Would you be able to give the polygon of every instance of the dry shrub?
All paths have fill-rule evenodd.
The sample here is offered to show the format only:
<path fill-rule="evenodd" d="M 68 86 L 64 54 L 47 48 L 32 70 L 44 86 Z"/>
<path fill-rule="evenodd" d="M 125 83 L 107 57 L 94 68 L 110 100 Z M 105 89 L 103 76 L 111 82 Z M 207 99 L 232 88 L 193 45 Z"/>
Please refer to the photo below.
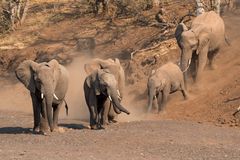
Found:
<path fill-rule="evenodd" d="M 128 16 L 133 15 L 131 16 L 141 13 L 143 11 L 151 9 L 153 7 L 153 3 L 152 0 L 120 0 L 122 1 L 118 0 L 115 0 L 115 3 L 118 8 L 117 15 L 123 15 Z"/>

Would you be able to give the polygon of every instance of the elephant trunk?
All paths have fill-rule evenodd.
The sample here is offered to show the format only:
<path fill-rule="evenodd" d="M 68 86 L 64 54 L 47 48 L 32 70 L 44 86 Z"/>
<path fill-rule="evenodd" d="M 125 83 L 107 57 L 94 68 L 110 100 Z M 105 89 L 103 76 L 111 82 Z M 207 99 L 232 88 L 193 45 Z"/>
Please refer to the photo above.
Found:
<path fill-rule="evenodd" d="M 181 60 L 181 69 L 183 73 L 185 87 L 187 90 L 187 71 L 190 65 L 191 64 L 187 65 L 189 64 L 185 61 L 187 60 Z"/>
<path fill-rule="evenodd" d="M 155 85 L 153 80 L 149 80 L 148 85 L 148 111 L 149 113 L 152 109 L 153 100 L 155 95 L 154 91 L 155 93 Z"/>
<path fill-rule="evenodd" d="M 113 105 L 114 111 L 119 114 L 121 112 L 118 112 L 118 110 L 127 114 L 130 114 L 130 112 L 121 105 L 119 100 L 117 91 L 116 89 L 112 89 L 110 90 L 112 91 L 108 90 L 108 93 L 110 101 L 112 101 Z"/>
<path fill-rule="evenodd" d="M 43 94 L 44 94 L 45 101 L 46 105 L 45 103 L 46 108 L 45 109 L 46 113 L 45 114 L 47 117 L 48 122 L 50 129 L 51 133 L 54 129 L 53 120 L 53 111 L 52 107 L 53 99 L 53 93 L 54 95 L 53 89 L 51 90 L 44 90 Z M 45 88 L 49 88 L 51 87 L 46 87 L 45 85 Z"/>
<path fill-rule="evenodd" d="M 187 87 L 187 72 L 190 66 L 191 62 L 192 55 L 191 50 L 187 52 L 183 50 L 181 54 L 181 62 L 180 66 L 183 73 L 184 81 L 186 89 Z"/>

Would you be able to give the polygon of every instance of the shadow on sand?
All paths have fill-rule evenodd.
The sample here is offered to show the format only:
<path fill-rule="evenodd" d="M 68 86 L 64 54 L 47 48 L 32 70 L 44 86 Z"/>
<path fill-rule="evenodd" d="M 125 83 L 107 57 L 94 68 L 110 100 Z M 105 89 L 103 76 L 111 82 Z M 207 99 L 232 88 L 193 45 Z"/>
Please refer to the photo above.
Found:
<path fill-rule="evenodd" d="M 62 123 L 58 125 L 61 127 L 62 127 L 70 129 L 75 129 L 79 130 L 84 129 L 88 129 L 88 127 L 83 125 L 84 124 L 74 124 L 72 123 L 68 124 Z"/>
<path fill-rule="evenodd" d="M 31 129 L 32 128 L 28 128 L 16 127 L 3 127 L 1 128 L 0 129 L 0 134 L 28 134 L 33 133 Z"/>

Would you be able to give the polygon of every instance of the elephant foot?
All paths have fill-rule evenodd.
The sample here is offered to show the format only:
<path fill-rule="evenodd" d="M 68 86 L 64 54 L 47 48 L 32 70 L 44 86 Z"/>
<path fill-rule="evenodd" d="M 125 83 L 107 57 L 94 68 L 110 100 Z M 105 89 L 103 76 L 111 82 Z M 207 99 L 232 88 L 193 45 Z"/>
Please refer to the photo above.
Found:
<path fill-rule="evenodd" d="M 96 130 L 105 129 L 102 125 L 94 125 L 90 126 L 92 130 Z"/>
<path fill-rule="evenodd" d="M 109 125 L 110 123 L 106 121 L 104 123 L 103 121 L 103 126 Z"/>
<path fill-rule="evenodd" d="M 97 130 L 98 126 L 97 128 L 97 125 L 90 125 L 90 128 L 93 130 Z"/>
<path fill-rule="evenodd" d="M 217 65 L 211 64 L 210 66 L 209 64 L 209 69 L 212 70 L 216 70 L 217 69 Z"/>
<path fill-rule="evenodd" d="M 117 123 L 117 121 L 113 119 L 109 120 L 109 123 Z"/>
<path fill-rule="evenodd" d="M 189 95 L 185 93 L 184 98 L 184 100 L 188 100 L 189 99 Z"/>
<path fill-rule="evenodd" d="M 168 113 L 164 110 L 160 110 L 159 112 L 158 110 L 158 114 L 161 115 L 166 115 Z"/>
<path fill-rule="evenodd" d="M 33 132 L 35 133 L 40 132 L 40 126 L 37 126 L 33 128 Z"/>
<path fill-rule="evenodd" d="M 39 131 L 38 134 L 46 136 L 50 135 L 45 131 Z"/>
<path fill-rule="evenodd" d="M 44 135 L 48 135 L 46 133 L 50 131 L 49 127 L 45 126 L 46 125 L 42 125 L 41 124 L 39 133 Z"/>
<path fill-rule="evenodd" d="M 106 129 L 101 125 L 97 127 L 99 128 L 96 130 Z"/>

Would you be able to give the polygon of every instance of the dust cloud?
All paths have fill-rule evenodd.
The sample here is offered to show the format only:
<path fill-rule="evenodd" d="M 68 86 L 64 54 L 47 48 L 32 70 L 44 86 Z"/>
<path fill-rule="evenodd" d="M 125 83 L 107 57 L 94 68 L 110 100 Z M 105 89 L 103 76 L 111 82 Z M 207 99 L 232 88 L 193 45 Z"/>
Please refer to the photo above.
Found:
<path fill-rule="evenodd" d="M 146 114 L 147 100 L 147 96 L 145 92 L 146 91 L 142 91 L 145 93 L 141 93 L 142 89 L 141 91 L 132 89 L 129 89 L 126 85 L 124 95 L 122 103 L 122 105 L 130 111 L 130 115 L 125 115 L 127 114 L 122 113 L 118 116 L 118 120 L 121 122 L 126 122 L 135 121 L 146 120 L 146 119 L 148 115 Z M 143 89 L 143 86 L 142 87 Z"/>
<path fill-rule="evenodd" d="M 84 64 L 90 61 L 92 59 L 91 58 L 86 56 L 82 56 L 80 57 L 76 57 L 70 65 L 66 66 L 67 69 L 69 73 L 69 86 L 68 91 L 66 96 L 66 100 L 68 104 L 69 109 L 69 113 L 67 117 L 66 118 L 64 107 L 61 111 L 60 118 L 87 120 L 89 119 L 89 113 L 85 100 L 83 88 L 83 84 L 86 77 L 87 76 L 84 70 Z"/>
<path fill-rule="evenodd" d="M 32 113 L 32 103 L 31 98 L 29 94 L 29 91 L 20 83 L 12 84 L 11 82 L 4 80 L 1 79 L 0 84 L 1 87 L 0 92 L 1 101 L 0 102 L 0 108 L 1 110 L 10 111 L 18 111 L 28 113 Z"/>

